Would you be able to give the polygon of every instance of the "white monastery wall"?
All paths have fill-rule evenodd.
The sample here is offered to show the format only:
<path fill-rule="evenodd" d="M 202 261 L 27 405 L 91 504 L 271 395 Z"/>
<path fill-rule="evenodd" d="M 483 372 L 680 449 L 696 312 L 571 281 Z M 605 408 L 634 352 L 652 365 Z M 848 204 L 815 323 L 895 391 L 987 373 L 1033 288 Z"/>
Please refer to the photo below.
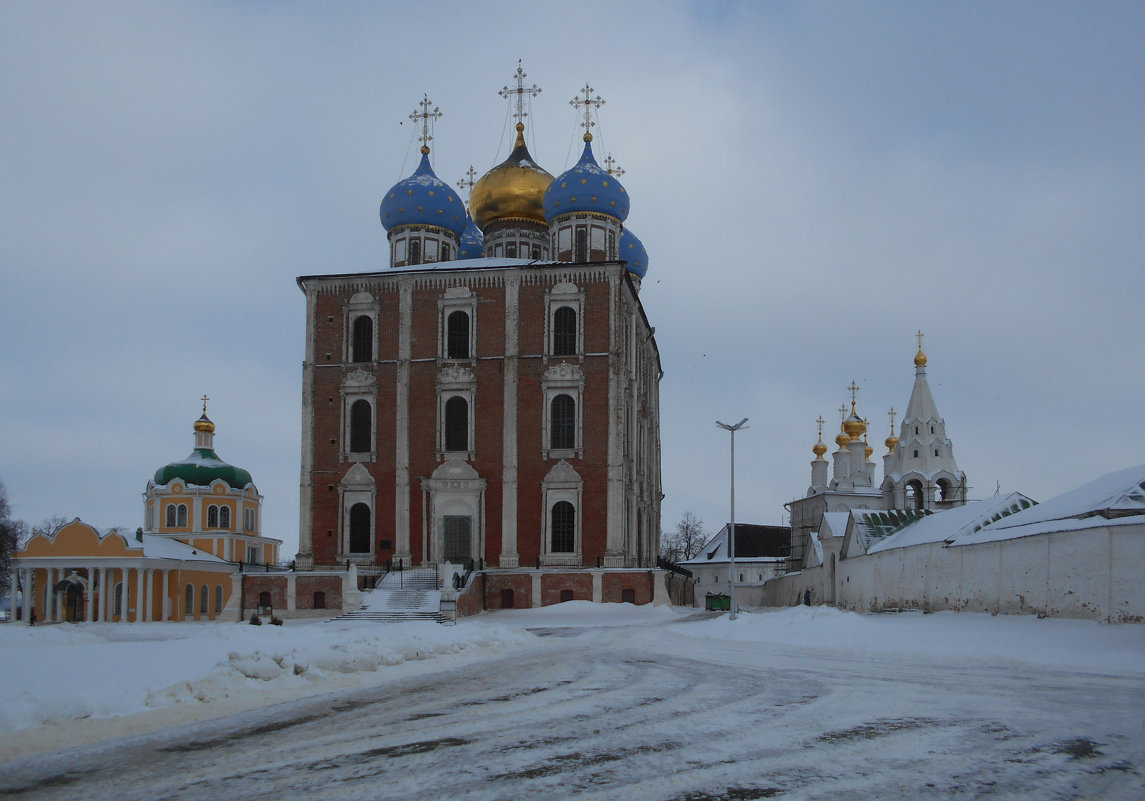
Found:
<path fill-rule="evenodd" d="M 1128 525 L 1049 533 L 1017 539 L 951 547 L 936 542 L 851 558 L 838 563 L 836 583 L 830 587 L 829 566 L 811 568 L 767 581 L 761 601 L 768 605 L 796 605 L 802 603 L 804 590 L 811 589 L 813 603 L 830 603 L 833 596 L 838 607 L 868 611 L 910 608 L 1015 614 L 1030 613 L 1050 616 L 1107 620 L 1113 622 L 1145 622 L 1145 583 L 1140 582 L 1140 566 L 1145 564 L 1145 525 Z"/>

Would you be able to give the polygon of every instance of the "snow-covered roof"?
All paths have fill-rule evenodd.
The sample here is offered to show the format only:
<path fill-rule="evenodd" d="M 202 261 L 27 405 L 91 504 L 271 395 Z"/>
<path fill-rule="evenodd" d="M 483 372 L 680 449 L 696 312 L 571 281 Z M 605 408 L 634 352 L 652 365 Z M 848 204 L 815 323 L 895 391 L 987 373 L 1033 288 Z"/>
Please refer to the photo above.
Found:
<path fill-rule="evenodd" d="M 1015 492 L 982 500 L 974 501 L 920 518 L 871 545 L 866 551 L 870 553 L 934 542 L 950 542 L 961 536 L 970 535 L 989 526 L 994 522 L 1006 518 L 1032 506 L 1034 502 L 1020 493 Z"/>
<path fill-rule="evenodd" d="M 850 516 L 850 512 L 827 512 L 823 514 L 819 532 L 821 535 L 828 536 L 840 537 L 845 535 L 847 523 Z"/>
<path fill-rule="evenodd" d="M 853 521 L 852 534 L 853 540 L 859 545 L 858 554 L 852 553 L 850 548 L 846 546 L 846 553 L 853 555 L 868 553 L 874 548 L 875 544 L 893 535 L 911 525 L 930 512 L 923 510 L 892 510 L 851 510 L 849 513 Z"/>
<path fill-rule="evenodd" d="M 776 562 L 786 559 L 790 544 L 790 528 L 782 526 L 770 526 L 756 524 L 736 523 L 736 562 Z M 727 544 L 729 525 L 725 526 L 713 536 L 695 557 L 679 564 L 700 566 L 716 562 L 728 562 Z"/>
<path fill-rule="evenodd" d="M 226 564 L 225 560 L 180 541 L 167 537 L 144 533 L 143 538 L 144 558 L 168 559 L 184 561 L 195 561 Z M 134 538 L 130 538 L 129 543 L 135 543 Z"/>

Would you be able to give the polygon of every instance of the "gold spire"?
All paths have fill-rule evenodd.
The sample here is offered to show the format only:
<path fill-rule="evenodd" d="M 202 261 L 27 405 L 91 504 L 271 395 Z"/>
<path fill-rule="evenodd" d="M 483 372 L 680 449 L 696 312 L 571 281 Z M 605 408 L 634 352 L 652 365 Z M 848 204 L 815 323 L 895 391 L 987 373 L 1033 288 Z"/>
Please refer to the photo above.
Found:
<path fill-rule="evenodd" d="M 822 430 L 824 421 L 821 415 L 817 418 L 818 430 L 818 442 L 814 445 L 812 450 L 815 455 L 817 460 L 822 458 L 827 451 L 827 447 L 822 440 Z"/>
<path fill-rule="evenodd" d="M 888 449 L 888 453 L 893 453 L 899 441 L 899 439 L 895 436 L 894 423 L 896 412 L 893 407 L 889 410 L 888 414 L 890 418 L 890 433 L 888 437 L 885 441 L 885 444 Z"/>
<path fill-rule="evenodd" d="M 586 130 L 582 138 L 586 142 L 591 142 L 593 138 L 590 129 L 597 124 L 591 119 L 593 107 L 597 110 L 607 102 L 598 95 L 594 98 L 592 94 L 595 90 L 586 82 L 585 87 L 579 91 L 577 96 L 570 100 L 570 104 L 579 112 L 583 107 L 584 115 L 584 121 L 579 124 Z M 579 96 L 584 94 L 584 100 Z"/>
<path fill-rule="evenodd" d="M 206 410 L 207 402 L 210 398 L 205 394 L 201 397 L 202 405 L 202 416 L 195 422 L 193 427 L 195 432 L 202 432 L 213 433 L 215 429 L 214 425 L 207 416 Z"/>
<path fill-rule="evenodd" d="M 431 123 L 444 116 L 436 105 L 430 112 L 431 101 L 423 93 L 423 100 L 419 102 L 420 111 L 416 110 L 410 114 L 409 119 L 415 123 L 421 125 L 422 132 L 419 138 L 422 143 L 420 151 L 424 156 L 430 153 L 429 143 L 433 138 L 430 129 Z"/>
<path fill-rule="evenodd" d="M 860 388 L 854 380 L 848 388 L 851 393 L 851 407 L 850 414 L 843 422 L 842 427 L 851 440 L 858 440 L 866 431 L 866 423 L 857 415 L 856 406 L 856 393 Z"/>
<path fill-rule="evenodd" d="M 927 357 L 923 350 L 922 344 L 923 334 L 920 329 L 916 334 L 918 341 L 918 351 L 914 359 L 914 364 L 918 367 L 924 367 L 927 363 Z"/>

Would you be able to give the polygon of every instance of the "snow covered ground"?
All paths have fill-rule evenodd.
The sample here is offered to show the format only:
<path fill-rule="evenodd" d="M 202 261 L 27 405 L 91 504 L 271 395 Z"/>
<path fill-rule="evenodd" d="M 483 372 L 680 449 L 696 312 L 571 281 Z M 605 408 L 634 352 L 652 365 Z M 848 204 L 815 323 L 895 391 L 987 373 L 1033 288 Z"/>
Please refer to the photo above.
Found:
<path fill-rule="evenodd" d="M 1145 627 L 1004 616 L 908 613 L 867 616 L 817 606 L 743 614 L 736 621 L 682 610 L 575 602 L 542 609 L 488 613 L 454 626 L 292 623 L 282 628 L 241 624 L 0 627 L 0 761 L 0 795 L 42 798 L 556 798 L 701 799 L 941 798 L 1145 798 Z"/>

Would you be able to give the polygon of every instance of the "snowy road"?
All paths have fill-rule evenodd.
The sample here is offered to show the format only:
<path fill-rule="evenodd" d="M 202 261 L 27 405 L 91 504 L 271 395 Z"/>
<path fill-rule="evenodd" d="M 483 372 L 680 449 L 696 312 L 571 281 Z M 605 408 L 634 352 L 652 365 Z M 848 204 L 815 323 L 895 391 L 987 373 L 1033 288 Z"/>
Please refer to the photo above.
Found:
<path fill-rule="evenodd" d="M 690 622 L 647 627 L 577 628 L 543 631 L 536 642 L 512 653 L 396 681 L 289 703 L 99 746 L 4 765 L 0 796 L 43 799 L 445 799 L 620 798 L 629 799 L 901 799 L 936 798 L 1139 799 L 1145 796 L 1145 676 L 1025 664 L 1003 659 L 939 657 L 807 647 L 676 634 Z"/>

